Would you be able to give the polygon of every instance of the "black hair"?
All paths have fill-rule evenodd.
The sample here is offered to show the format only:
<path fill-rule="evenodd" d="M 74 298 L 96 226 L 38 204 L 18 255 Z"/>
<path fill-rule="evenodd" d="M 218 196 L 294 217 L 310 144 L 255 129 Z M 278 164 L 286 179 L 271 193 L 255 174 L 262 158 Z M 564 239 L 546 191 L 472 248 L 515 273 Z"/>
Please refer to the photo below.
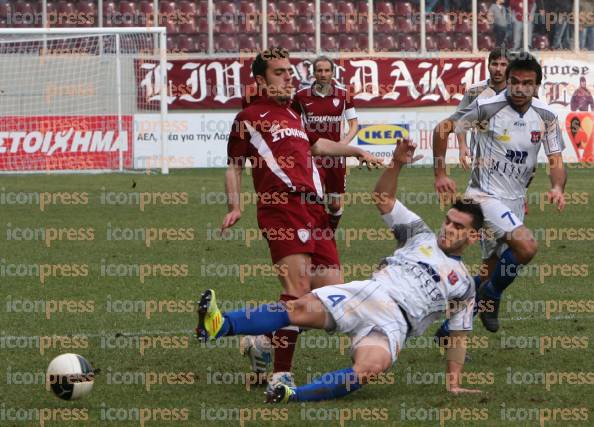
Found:
<path fill-rule="evenodd" d="M 475 230 L 479 230 L 483 227 L 484 221 L 484 216 L 480 205 L 471 199 L 465 198 L 457 198 L 454 202 L 451 207 L 452 208 L 465 213 L 470 214 L 473 218 L 472 226 Z"/>
<path fill-rule="evenodd" d="M 512 57 L 511 52 L 506 49 L 502 47 L 500 47 L 492 50 L 489 54 L 488 59 L 488 63 L 489 65 L 494 61 L 502 58 L 507 60 L 508 62 L 512 60 Z"/>
<path fill-rule="evenodd" d="M 289 58 L 289 51 L 284 48 L 268 48 L 259 53 L 254 60 L 251 67 L 254 78 L 259 75 L 265 78 L 265 75 L 269 60 L 278 59 L 285 59 Z"/>
<path fill-rule="evenodd" d="M 542 68 L 540 64 L 535 57 L 525 52 L 521 52 L 507 65 L 505 76 L 508 80 L 511 72 L 515 70 L 530 71 L 534 71 L 536 74 L 536 83 L 541 85 L 542 77 Z"/>

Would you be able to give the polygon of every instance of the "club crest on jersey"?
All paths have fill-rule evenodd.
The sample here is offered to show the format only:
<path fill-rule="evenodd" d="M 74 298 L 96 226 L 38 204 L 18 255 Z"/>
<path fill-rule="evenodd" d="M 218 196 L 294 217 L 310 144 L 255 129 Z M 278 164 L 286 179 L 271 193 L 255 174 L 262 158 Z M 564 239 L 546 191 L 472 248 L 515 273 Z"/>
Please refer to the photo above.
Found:
<path fill-rule="evenodd" d="M 531 131 L 531 143 L 536 144 L 540 142 L 541 141 L 542 133 L 539 131 Z"/>
<path fill-rule="evenodd" d="M 457 274 L 453 269 L 448 275 L 448 281 L 449 281 L 451 285 L 455 285 L 458 282 L 459 278 Z"/>
<path fill-rule="evenodd" d="M 306 243 L 310 238 L 310 234 L 309 230 L 305 229 L 299 229 L 297 232 L 298 237 L 302 243 Z"/>
<path fill-rule="evenodd" d="M 340 100 L 338 98 L 334 98 L 332 102 L 333 102 L 334 107 L 338 107 L 338 106 L 340 102 Z"/>

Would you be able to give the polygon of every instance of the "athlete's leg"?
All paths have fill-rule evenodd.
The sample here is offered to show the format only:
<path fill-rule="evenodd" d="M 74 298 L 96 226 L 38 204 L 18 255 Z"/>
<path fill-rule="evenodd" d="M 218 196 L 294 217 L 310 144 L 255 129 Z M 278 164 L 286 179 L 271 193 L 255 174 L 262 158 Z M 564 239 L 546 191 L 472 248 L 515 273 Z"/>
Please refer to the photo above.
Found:
<path fill-rule="evenodd" d="M 392 356 L 390 352 L 388 338 L 383 333 L 373 332 L 360 340 L 353 353 L 354 367 L 326 373 L 308 384 L 294 388 L 292 393 L 288 400 L 295 401 L 318 401 L 343 397 L 359 389 L 364 384 L 390 368 L 392 364 Z"/>
<path fill-rule="evenodd" d="M 329 193 L 328 196 L 328 205 L 327 203 L 329 224 L 333 231 L 337 229 L 344 210 L 344 199 L 343 194 L 337 193 Z"/>
<path fill-rule="evenodd" d="M 283 292 L 280 296 L 279 301 L 283 303 L 287 303 L 305 295 L 311 291 L 311 256 L 308 254 L 294 254 L 283 257 L 276 263 L 279 273 L 279 279 L 283 288 Z M 273 342 L 275 350 L 274 353 L 274 360 L 273 373 L 283 373 L 291 371 L 293 355 L 298 337 L 299 329 L 298 325 L 288 325 L 274 332 Z"/>
<path fill-rule="evenodd" d="M 505 241 L 509 247 L 504 250 L 501 254 L 488 281 L 483 284 L 479 291 L 480 297 L 485 306 L 492 305 L 493 310 L 487 310 L 481 311 L 480 316 L 483 323 L 488 330 L 495 333 L 499 328 L 498 317 L 498 313 L 501 297 L 506 288 L 509 287 L 516 277 L 521 266 L 529 263 L 536 254 L 537 250 L 537 244 L 530 230 L 523 225 L 521 225 L 505 235 Z"/>

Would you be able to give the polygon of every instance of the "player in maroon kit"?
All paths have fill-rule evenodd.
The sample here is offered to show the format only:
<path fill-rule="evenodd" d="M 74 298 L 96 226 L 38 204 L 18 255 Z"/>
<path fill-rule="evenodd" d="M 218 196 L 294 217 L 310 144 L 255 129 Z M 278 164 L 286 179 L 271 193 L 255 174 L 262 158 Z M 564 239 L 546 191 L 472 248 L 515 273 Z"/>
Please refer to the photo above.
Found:
<path fill-rule="evenodd" d="M 307 131 L 315 133 L 320 137 L 344 144 L 348 144 L 358 132 L 358 121 L 354 106 L 347 91 L 333 80 L 334 70 L 334 64 L 328 57 L 320 56 L 314 60 L 313 65 L 315 81 L 309 86 L 297 91 L 293 104 L 295 109 L 302 113 Z M 343 212 L 343 196 L 346 184 L 346 163 L 342 157 L 322 157 L 317 159 L 325 194 L 327 198 L 330 225 L 335 231 Z M 346 118 L 349 128 L 348 132 L 341 140 L 342 126 Z"/>
<path fill-rule="evenodd" d="M 223 230 L 234 225 L 241 217 L 239 202 L 242 170 L 247 160 L 251 160 L 254 188 L 258 195 L 257 212 L 258 225 L 266 239 L 283 288 L 280 300 L 285 302 L 299 298 L 313 289 L 326 285 L 343 283 L 335 241 L 323 203 L 323 192 L 318 170 L 311 155 L 352 156 L 372 166 L 379 166 L 383 161 L 358 148 L 334 142 L 305 131 L 300 115 L 291 108 L 291 100 L 294 92 L 292 70 L 287 49 L 272 48 L 261 52 L 252 63 L 252 71 L 261 95 L 236 116 L 228 142 L 228 167 L 225 179 L 229 208 L 222 225 Z M 294 384 L 291 369 L 292 356 L 299 331 L 295 326 L 275 331 L 274 342 L 278 344 L 274 356 L 273 376 L 269 383 L 271 387 L 280 382 Z"/>

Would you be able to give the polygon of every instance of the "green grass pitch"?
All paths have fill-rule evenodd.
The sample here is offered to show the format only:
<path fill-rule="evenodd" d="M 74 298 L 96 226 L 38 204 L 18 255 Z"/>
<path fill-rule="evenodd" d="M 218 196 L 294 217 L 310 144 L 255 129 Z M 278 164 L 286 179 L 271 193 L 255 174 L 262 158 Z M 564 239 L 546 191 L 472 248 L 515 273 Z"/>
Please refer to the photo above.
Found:
<path fill-rule="evenodd" d="M 539 206 L 539 195 L 549 187 L 546 173 L 541 167 L 529 190 L 531 196 L 526 225 L 539 232 L 539 251 L 531 268 L 504 295 L 501 332 L 490 335 L 476 319 L 465 385 L 483 390 L 481 395 L 448 396 L 442 378 L 446 358 L 430 342 L 437 323 L 402 353 L 382 384 L 369 385 L 343 400 L 272 407 L 263 403 L 263 387 L 244 386 L 247 363 L 238 350 L 237 339 L 208 346 L 198 344 L 191 334 L 196 322 L 192 304 L 204 288 L 213 287 L 226 307 L 236 307 L 243 301 L 275 301 L 281 288 L 271 271 L 266 242 L 241 239 L 242 231 L 256 228 L 255 205 L 248 203 L 231 239 L 219 239 L 216 232 L 227 209 L 222 196 L 224 170 L 173 171 L 170 176 L 124 175 L 3 176 L 0 191 L 0 259 L 1 303 L 0 425 L 144 426 L 266 426 L 382 426 L 506 426 L 594 426 L 593 258 L 594 218 L 590 197 L 594 174 L 590 168 L 570 169 L 567 190 L 572 196 L 563 214 L 550 205 Z M 347 280 L 367 278 L 365 270 L 393 251 L 395 241 L 384 238 L 383 225 L 374 205 L 362 203 L 361 195 L 371 190 L 380 172 L 352 169 L 348 179 L 349 199 L 340 227 L 347 232 L 337 241 L 342 262 L 347 266 Z M 92 393 L 81 401 L 61 401 L 44 388 L 44 372 L 51 358 L 68 351 L 84 355 L 98 371 Z M 350 358 L 343 339 L 316 330 L 301 334 L 293 367 L 299 384 L 319 373 L 349 366 Z M 419 167 L 403 170 L 399 186 L 406 204 L 437 229 L 444 214 L 433 197 L 433 170 Z M 39 207 L 36 192 L 69 193 L 71 199 L 59 197 Z M 169 199 L 150 200 L 141 208 L 137 198 L 142 193 L 169 193 Z M 478 244 L 464 257 L 469 266 L 479 263 Z M 148 245 L 141 229 L 159 229 L 154 240 Z M 465 187 L 466 173 L 453 170 L 459 190 Z M 243 190 L 253 192 L 251 178 L 244 175 Z M 137 268 L 147 274 L 141 281 Z M 43 268 L 43 284 L 37 273 Z"/>

